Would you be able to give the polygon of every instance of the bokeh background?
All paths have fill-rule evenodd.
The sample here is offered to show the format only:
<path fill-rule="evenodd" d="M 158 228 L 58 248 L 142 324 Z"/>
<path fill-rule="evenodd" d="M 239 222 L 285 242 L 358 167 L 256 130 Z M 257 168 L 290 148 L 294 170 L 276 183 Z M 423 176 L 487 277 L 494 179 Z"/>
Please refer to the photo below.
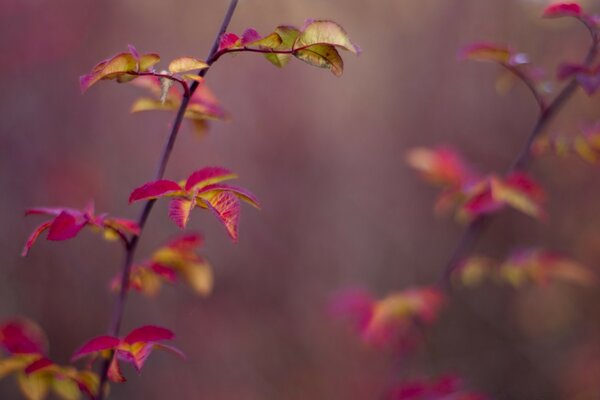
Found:
<path fill-rule="evenodd" d="M 214 295 L 202 300 L 184 288 L 166 288 L 155 300 L 132 294 L 126 312 L 124 331 L 148 322 L 172 328 L 177 334 L 176 344 L 188 355 L 186 362 L 160 352 L 153 355 L 140 377 L 127 368 L 128 383 L 113 388 L 114 399 L 282 399 L 366 400 L 378 398 L 392 380 L 453 372 L 463 377 L 468 385 L 498 399 L 597 399 L 600 394 L 599 291 L 562 285 L 518 292 L 492 286 L 456 292 L 429 336 L 426 350 L 399 364 L 389 353 L 366 347 L 348 327 L 330 317 L 326 306 L 332 294 L 344 287 L 361 285 L 379 295 L 436 280 L 463 228 L 450 218 L 440 218 L 431 212 L 437 190 L 422 182 L 405 164 L 405 154 L 410 147 L 449 144 L 459 149 L 483 171 L 503 171 L 520 148 L 536 117 L 536 104 L 521 85 L 500 97 L 493 86 L 500 70 L 493 65 L 457 62 L 456 52 L 462 45 L 481 40 L 510 43 L 552 72 L 560 60 L 579 60 L 589 44 L 585 30 L 574 22 L 540 20 L 545 1 L 505 0 L 386 0 L 375 2 L 352 0 L 241 0 L 229 30 L 239 32 L 250 26 L 265 34 L 281 23 L 301 25 L 305 18 L 330 18 L 342 24 L 364 51 L 360 58 L 345 53 L 346 73 L 340 78 L 297 61 L 280 71 L 253 53 L 222 58 L 209 73 L 207 82 L 233 117 L 229 123 L 214 123 L 208 135 L 199 140 L 186 125 L 180 135 L 166 176 L 177 179 L 202 166 L 222 165 L 240 173 L 240 184 L 250 189 L 262 200 L 263 210 L 243 209 L 239 244 L 233 245 L 211 213 L 195 211 L 190 227 L 206 234 L 205 254 L 215 267 L 216 283 Z M 172 117 L 166 113 L 129 114 L 130 103 L 142 93 L 136 87 L 103 82 L 81 96 L 77 78 L 99 60 L 135 44 L 140 51 L 156 51 L 166 60 L 182 55 L 205 57 L 228 3 L 224 1 L 3 0 L 0 10 L 0 196 L 0 319 L 23 314 L 40 323 L 50 337 L 52 359 L 64 363 L 83 341 L 105 332 L 114 300 L 106 287 L 122 263 L 122 249 L 87 231 L 71 242 L 38 242 L 26 259 L 18 256 L 29 232 L 41 221 L 23 218 L 24 209 L 35 205 L 80 207 L 93 198 L 98 210 L 135 219 L 141 206 L 126 204 L 130 190 L 151 178 Z M 599 169 L 575 158 L 547 157 L 535 162 L 532 171 L 549 192 L 549 221 L 542 223 L 506 210 L 482 237 L 477 250 L 500 258 L 518 245 L 540 245 L 567 253 L 597 272 L 600 259 Z M 571 134 L 600 117 L 598 101 L 579 93 L 548 131 Z M 150 219 L 137 256 L 144 257 L 178 230 L 167 218 L 166 203 L 158 204 Z M 0 381 L 0 399 L 19 398 L 12 378 Z M 600 11 L 596 1 L 581 2 L 592 10 Z"/>

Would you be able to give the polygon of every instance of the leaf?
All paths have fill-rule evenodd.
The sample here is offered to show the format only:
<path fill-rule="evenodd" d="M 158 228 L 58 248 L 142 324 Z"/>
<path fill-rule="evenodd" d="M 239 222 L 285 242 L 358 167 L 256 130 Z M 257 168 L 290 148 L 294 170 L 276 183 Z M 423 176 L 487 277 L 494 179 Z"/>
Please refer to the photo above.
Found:
<path fill-rule="evenodd" d="M 210 294 L 213 288 L 214 280 L 211 267 L 206 263 L 186 263 L 181 269 L 181 273 L 184 279 L 196 293 L 202 296 L 206 296 Z"/>
<path fill-rule="evenodd" d="M 160 61 L 160 57 L 158 54 L 154 53 L 150 53 L 144 55 L 139 58 L 139 71 L 142 72 L 149 70 L 151 68 Z"/>
<path fill-rule="evenodd" d="M 93 67 L 92 71 L 88 74 L 80 77 L 80 87 L 82 92 L 86 91 L 93 85 L 100 80 L 109 79 L 113 79 L 126 74 L 129 72 L 135 72 L 138 68 L 138 63 L 135 57 L 130 53 L 120 53 L 110 59 L 101 62 Z"/>
<path fill-rule="evenodd" d="M 79 386 L 77 382 L 71 379 L 62 379 L 59 377 L 55 377 L 52 381 L 51 387 L 52 391 L 58 395 L 61 399 L 66 400 L 79 400 L 81 397 L 81 392 Z"/>
<path fill-rule="evenodd" d="M 121 341 L 117 338 L 112 336 L 99 336 L 91 339 L 87 342 L 78 350 L 74 354 L 71 359 L 71 361 L 77 360 L 87 355 L 105 350 L 109 350 L 113 349 L 117 347 Z"/>
<path fill-rule="evenodd" d="M 219 52 L 228 49 L 232 48 L 237 47 L 240 45 L 240 38 L 236 35 L 232 33 L 224 33 L 221 37 L 219 41 L 219 45 L 218 50 Z"/>
<path fill-rule="evenodd" d="M 544 200 L 545 196 L 542 188 L 524 173 L 513 173 L 504 181 L 494 178 L 491 181 L 491 193 L 494 200 L 505 203 L 518 210 L 526 214 L 536 218 L 541 218 L 545 215 L 541 204 Z"/>
<path fill-rule="evenodd" d="M 163 104 L 160 100 L 144 97 L 143 97 L 136 100 L 132 106 L 130 112 L 132 113 L 157 110 L 162 111 L 170 111 L 178 109 L 178 104 L 167 101 Z"/>
<path fill-rule="evenodd" d="M 261 36 L 260 35 L 256 30 L 252 28 L 248 28 L 243 32 L 241 40 L 241 45 L 244 46 L 255 41 L 260 40 Z"/>
<path fill-rule="evenodd" d="M 129 199 L 129 203 L 145 199 L 152 199 L 163 196 L 173 194 L 182 190 L 181 186 L 175 182 L 167 180 L 157 180 L 159 181 L 149 182 L 135 189 L 130 195 Z"/>
<path fill-rule="evenodd" d="M 52 221 L 48 222 L 43 223 L 36 228 L 35 229 L 28 239 L 22 251 L 21 256 L 25 257 L 28 253 L 30 249 L 33 245 L 41 233 L 42 233 L 46 230 L 52 225 Z"/>
<path fill-rule="evenodd" d="M 135 329 L 128 334 L 123 340 L 125 343 L 132 344 L 140 342 L 154 342 L 166 340 L 170 340 L 174 338 L 174 333 L 168 329 L 161 327 L 157 326 L 147 325 Z"/>
<path fill-rule="evenodd" d="M 12 354 L 46 354 L 48 347 L 48 341 L 46 335 L 39 325 L 27 318 L 17 317 L 3 322 L 0 326 L 0 345 L 8 352 Z"/>
<path fill-rule="evenodd" d="M 281 43 L 276 50 L 292 50 L 294 44 L 300 32 L 297 28 L 290 26 L 278 26 L 274 33 L 278 35 L 281 39 Z M 285 66 L 291 59 L 291 54 L 265 54 L 265 58 L 269 61 L 276 66 L 281 68 Z"/>
<path fill-rule="evenodd" d="M 47 238 L 49 240 L 59 241 L 64 240 L 70 239 L 76 236 L 87 223 L 84 221 L 79 221 L 72 215 L 64 211 L 56 217 L 50 226 L 49 231 Z"/>
<path fill-rule="evenodd" d="M 185 228 L 189 219 L 190 213 L 193 208 L 196 202 L 188 199 L 178 198 L 171 200 L 169 208 L 169 216 L 172 221 L 180 228 Z"/>
<path fill-rule="evenodd" d="M 118 383 L 122 383 L 126 381 L 126 379 L 123 375 L 122 373 L 116 356 L 113 356 L 110 363 L 108 371 L 108 378 L 112 381 Z"/>
<path fill-rule="evenodd" d="M 247 47 L 254 47 L 265 50 L 274 50 L 278 48 L 282 44 L 282 40 L 280 36 L 276 33 L 272 33 L 267 36 L 262 38 L 258 37 L 253 41 L 246 43 L 242 42 L 243 45 Z"/>
<path fill-rule="evenodd" d="M 350 51 L 355 54 L 359 54 L 360 50 L 350 39 L 347 34 L 341 26 L 333 21 L 323 20 L 310 21 L 310 19 L 297 37 L 292 50 L 297 50 L 316 45 L 324 45 L 335 46 Z"/>
<path fill-rule="evenodd" d="M 13 373 L 18 371 L 22 371 L 25 367 L 36 359 L 41 356 L 38 354 L 17 354 L 19 355 L 14 355 L 9 358 L 0 359 L 0 380 L 7 376 Z"/>
<path fill-rule="evenodd" d="M 228 192 L 220 192 L 207 201 L 206 199 L 206 204 L 222 223 L 225 227 L 231 239 L 236 243 L 238 239 L 238 228 L 240 212 L 240 202 L 236 196 Z"/>
<path fill-rule="evenodd" d="M 206 186 L 227 180 L 238 178 L 237 175 L 228 169 L 221 167 L 206 167 L 192 173 L 186 181 L 185 188 L 186 191 L 199 190 Z"/>
<path fill-rule="evenodd" d="M 50 382 L 49 377 L 43 374 L 34 374 L 30 375 L 20 374 L 17 377 L 19 387 L 23 395 L 29 400 L 44 400 L 49 392 L 49 388 Z"/>
<path fill-rule="evenodd" d="M 198 197 L 209 199 L 217 193 L 224 191 L 234 193 L 238 197 L 258 209 L 261 209 L 258 199 L 251 193 L 247 190 L 240 187 L 235 186 L 226 184 L 216 183 L 218 184 L 212 184 L 204 187 L 197 192 Z"/>
<path fill-rule="evenodd" d="M 54 365 L 54 363 L 49 359 L 45 357 L 41 357 L 34 361 L 30 364 L 24 369 L 24 373 L 27 375 L 37 372 L 43 369 Z"/>
<path fill-rule="evenodd" d="M 508 46 L 491 43 L 475 43 L 464 47 L 459 52 L 459 59 L 465 59 L 477 61 L 490 61 L 510 65 L 513 54 L 512 50 Z"/>
<path fill-rule="evenodd" d="M 339 77 L 343 72 L 343 61 L 334 46 L 328 45 L 314 45 L 294 51 L 294 56 L 308 64 L 322 68 L 327 68 L 335 75 Z"/>
<path fill-rule="evenodd" d="M 168 68 L 169 72 L 174 73 L 181 73 L 196 70 L 204 69 L 210 67 L 205 62 L 191 57 L 181 57 L 175 59 L 169 64 Z"/>
<path fill-rule="evenodd" d="M 452 149 L 444 146 L 440 146 L 434 149 L 422 148 L 415 148 L 410 150 L 407 155 L 407 163 L 413 168 L 419 171 L 424 179 L 434 184 L 456 188 L 466 185 L 478 179 L 471 167 L 467 164 L 459 153 Z"/>
<path fill-rule="evenodd" d="M 581 6 L 576 3 L 559 3 L 548 6 L 544 11 L 542 16 L 545 18 L 554 18 L 570 16 L 573 17 L 578 17 L 582 16 L 582 11 Z"/>

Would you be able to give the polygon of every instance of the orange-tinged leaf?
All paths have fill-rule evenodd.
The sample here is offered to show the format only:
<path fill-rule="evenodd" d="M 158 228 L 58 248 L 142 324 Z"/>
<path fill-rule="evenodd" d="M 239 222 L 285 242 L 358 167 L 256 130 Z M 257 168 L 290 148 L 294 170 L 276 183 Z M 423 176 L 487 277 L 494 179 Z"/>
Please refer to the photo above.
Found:
<path fill-rule="evenodd" d="M 209 264 L 205 263 L 187 263 L 182 267 L 181 272 L 183 278 L 195 292 L 202 296 L 206 296 L 210 294 L 212 290 L 214 281 L 212 270 Z"/>
<path fill-rule="evenodd" d="M 185 228 L 189 219 L 190 213 L 194 207 L 196 202 L 188 199 L 177 198 L 172 200 L 171 200 L 168 214 L 171 220 L 180 228 Z"/>
<path fill-rule="evenodd" d="M 116 356 L 113 356 L 110 363 L 107 376 L 113 382 L 117 383 L 121 383 L 126 382 L 126 378 L 124 377 L 122 373 Z"/>
<path fill-rule="evenodd" d="M 237 242 L 238 236 L 238 227 L 240 212 L 240 202 L 236 196 L 228 192 L 220 192 L 205 202 L 206 204 L 222 223 L 225 227 L 231 239 L 235 242 Z"/>
<path fill-rule="evenodd" d="M 80 77 L 80 86 L 83 93 L 100 80 L 109 79 L 114 79 L 129 72 L 135 72 L 138 68 L 138 62 L 134 56 L 130 53 L 121 53 L 108 60 L 102 62 L 96 65 L 89 74 Z"/>
<path fill-rule="evenodd" d="M 38 374 L 26 375 L 23 373 L 17 375 L 18 384 L 22 394 L 29 400 L 44 400 L 48 394 L 50 387 L 50 380 L 48 376 L 43 374 Z"/>
<path fill-rule="evenodd" d="M 294 56 L 303 61 L 311 65 L 322 68 L 327 68 L 335 75 L 339 77 L 343 72 L 343 60 L 333 45 L 317 44 L 311 46 L 302 48 L 294 51 Z"/>
<path fill-rule="evenodd" d="M 308 20 L 301 32 L 297 37 L 293 47 L 294 50 L 301 49 L 315 45 L 326 45 L 339 47 L 352 52 L 355 54 L 360 54 L 360 49 L 350 39 L 347 34 L 341 26 L 333 21 L 323 20 L 309 21 Z"/>
<path fill-rule="evenodd" d="M 510 64 L 513 53 L 511 49 L 504 45 L 489 43 L 475 43 L 465 47 L 459 51 L 459 58 L 477 61 L 491 61 L 503 64 Z"/>
<path fill-rule="evenodd" d="M 189 57 L 182 57 L 174 59 L 169 65 L 168 68 L 169 72 L 174 73 L 181 73 L 196 70 L 204 69 L 210 66 L 203 61 L 195 58 Z"/>

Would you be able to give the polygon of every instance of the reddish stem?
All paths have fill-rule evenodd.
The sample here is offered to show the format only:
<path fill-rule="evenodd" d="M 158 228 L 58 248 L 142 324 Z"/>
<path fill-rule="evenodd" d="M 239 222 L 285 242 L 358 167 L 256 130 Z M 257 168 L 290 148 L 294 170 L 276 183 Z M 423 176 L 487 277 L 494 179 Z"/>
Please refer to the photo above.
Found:
<path fill-rule="evenodd" d="M 145 225 L 153 207 L 155 200 L 149 200 L 145 204 L 143 209 L 138 219 L 138 225 L 140 229 L 140 234 L 132 237 L 126 249 L 125 260 L 122 268 L 120 289 L 118 297 L 113 310 L 110 327 L 108 334 L 112 336 L 119 336 L 126 303 L 130 276 L 133 261 L 137 246 Z M 163 177 L 179 131 L 183 118 L 191 97 L 194 93 L 200 82 L 194 81 L 183 97 L 172 126 L 171 131 L 160 158 L 155 175 L 155 180 L 159 180 Z M 238 0 L 231 0 L 228 8 L 220 28 L 213 42 L 207 58 L 207 63 L 210 67 L 216 59 L 220 38 L 226 30 L 232 18 L 234 12 L 237 6 Z M 109 358 L 104 361 L 100 373 L 100 380 L 96 400 L 103 400 L 105 391 L 103 389 L 107 381 L 110 364 L 113 354 Z M 200 71 L 197 75 L 204 77 L 210 68 L 207 68 Z M 169 75 L 168 78 L 174 78 Z M 159 74 L 151 74 L 156 76 Z"/>

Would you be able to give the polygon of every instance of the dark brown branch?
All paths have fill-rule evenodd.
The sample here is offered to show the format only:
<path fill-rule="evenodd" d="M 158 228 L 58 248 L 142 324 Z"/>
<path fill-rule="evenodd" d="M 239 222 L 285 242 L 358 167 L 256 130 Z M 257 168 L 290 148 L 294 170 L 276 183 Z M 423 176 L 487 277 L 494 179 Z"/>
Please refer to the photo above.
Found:
<path fill-rule="evenodd" d="M 143 209 L 138 219 L 138 224 L 140 228 L 140 234 L 134 237 L 129 241 L 122 269 L 119 294 L 113 310 L 110 326 L 108 334 L 112 336 L 118 336 L 120 331 L 122 321 L 126 303 L 131 269 L 138 243 L 145 225 L 153 207 L 155 200 L 149 200 L 145 204 Z M 183 97 L 175 118 L 168 138 L 159 161 L 155 175 L 155 180 L 159 180 L 163 177 L 179 131 L 183 118 L 191 97 L 197 88 L 199 84 L 196 80 L 189 88 L 189 93 L 185 93 Z M 209 66 L 216 60 L 215 55 L 218 50 L 220 38 L 226 30 L 237 6 L 238 0 L 231 0 L 225 16 L 207 57 Z M 100 382 L 95 400 L 102 400 L 104 397 L 104 387 L 107 381 L 109 365 L 111 357 L 104 361 L 100 373 Z M 198 75 L 204 77 L 210 68 L 207 68 L 200 71 Z"/>

